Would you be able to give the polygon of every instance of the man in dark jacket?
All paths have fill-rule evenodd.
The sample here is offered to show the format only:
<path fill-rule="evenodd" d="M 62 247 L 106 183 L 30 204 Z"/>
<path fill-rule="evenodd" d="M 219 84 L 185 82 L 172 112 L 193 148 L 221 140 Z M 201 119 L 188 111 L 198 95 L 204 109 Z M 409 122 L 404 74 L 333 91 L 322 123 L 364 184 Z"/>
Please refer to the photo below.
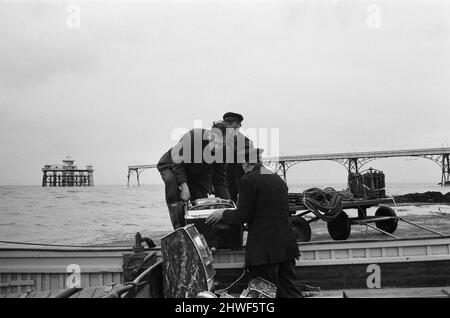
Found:
<path fill-rule="evenodd" d="M 225 125 L 220 124 L 214 124 L 211 130 L 199 129 L 193 129 L 186 133 L 181 139 L 178 144 L 165 153 L 159 161 L 157 167 L 165 184 L 165 188 L 166 202 L 168 206 L 172 225 L 176 229 L 185 225 L 184 214 L 184 209 L 185 201 L 206 197 L 210 194 L 214 194 L 218 197 L 226 199 L 230 199 L 226 178 L 226 166 L 223 153 L 225 133 Z"/>
<path fill-rule="evenodd" d="M 237 211 L 225 210 L 218 210 L 212 213 L 206 220 L 206 224 L 213 224 L 223 220 L 226 224 L 248 223 L 248 234 L 246 248 L 246 265 L 252 277 L 261 277 L 270 281 L 277 286 L 277 297 L 284 298 L 293 298 L 302 297 L 301 293 L 296 286 L 295 259 L 299 257 L 299 252 L 295 237 L 290 227 L 288 205 L 288 189 L 284 181 L 276 174 L 264 167 L 259 160 L 258 149 L 246 149 L 246 162 L 242 164 L 245 174 L 242 178 L 239 186 L 240 190 Z M 256 163 L 248 159 L 258 157 Z M 256 156 L 251 155 L 256 152 Z"/>
<path fill-rule="evenodd" d="M 233 150 L 233 153 L 236 154 L 241 151 L 247 148 L 253 148 L 253 142 L 239 131 L 241 124 L 244 119 L 242 115 L 237 113 L 232 112 L 228 112 L 223 115 L 223 122 L 227 129 L 227 141 L 228 149 Z M 238 163 L 235 154 L 233 161 L 227 160 L 227 181 L 228 187 L 232 201 L 233 200 L 236 204 L 239 191 L 239 182 L 242 177 L 244 173 L 241 163 Z M 229 134 L 228 130 L 232 129 L 233 133 Z"/>

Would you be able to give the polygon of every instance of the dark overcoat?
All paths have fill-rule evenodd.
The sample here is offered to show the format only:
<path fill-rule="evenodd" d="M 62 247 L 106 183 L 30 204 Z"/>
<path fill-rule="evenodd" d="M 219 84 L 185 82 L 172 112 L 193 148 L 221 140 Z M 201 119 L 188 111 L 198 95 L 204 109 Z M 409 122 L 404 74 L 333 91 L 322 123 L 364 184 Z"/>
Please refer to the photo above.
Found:
<path fill-rule="evenodd" d="M 231 199 L 235 202 L 237 202 L 237 198 L 239 191 L 239 183 L 241 179 L 244 174 L 241 163 L 238 161 L 237 154 L 238 152 L 247 148 L 253 148 L 253 142 L 240 132 L 231 139 L 226 142 L 233 144 L 228 148 L 233 150 L 233 162 L 227 162 L 226 168 L 227 180 L 228 188 L 230 193 Z"/>
<path fill-rule="evenodd" d="M 276 174 L 264 167 L 256 167 L 254 170 L 244 175 L 241 179 L 239 186 L 240 191 L 238 202 L 238 208 L 236 212 L 228 210 L 224 211 L 223 216 L 223 221 L 229 224 L 244 223 L 248 223 L 248 232 L 246 248 L 246 266 L 255 265 L 272 264 L 294 259 L 299 257 L 299 252 L 296 240 L 290 226 L 288 204 L 288 188 L 284 181 Z"/>
<path fill-rule="evenodd" d="M 184 135 L 176 146 L 167 151 L 161 158 L 157 164 L 157 168 L 160 172 L 166 169 L 171 169 L 175 176 L 178 184 L 187 183 L 191 191 L 192 200 L 202 196 L 207 193 L 213 193 L 218 197 L 226 199 L 230 199 L 230 195 L 228 189 L 226 171 L 226 165 L 223 158 L 223 153 L 220 157 L 220 160 L 215 161 L 211 161 L 212 156 L 209 158 L 205 158 L 204 154 L 208 154 L 208 149 L 205 150 L 210 141 L 205 137 L 206 130 L 197 128 L 191 130 Z"/>

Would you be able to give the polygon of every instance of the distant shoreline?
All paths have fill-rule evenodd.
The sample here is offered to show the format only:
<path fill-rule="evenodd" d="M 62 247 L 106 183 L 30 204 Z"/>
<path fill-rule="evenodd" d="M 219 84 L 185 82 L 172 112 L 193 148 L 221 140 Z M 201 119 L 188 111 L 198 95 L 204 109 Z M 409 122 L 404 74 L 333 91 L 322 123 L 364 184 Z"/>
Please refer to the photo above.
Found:
<path fill-rule="evenodd" d="M 450 191 L 445 194 L 440 192 L 432 191 L 429 191 L 421 193 L 413 193 L 401 195 L 394 196 L 394 200 L 398 203 L 424 203 L 422 204 L 439 203 L 450 204 Z"/>

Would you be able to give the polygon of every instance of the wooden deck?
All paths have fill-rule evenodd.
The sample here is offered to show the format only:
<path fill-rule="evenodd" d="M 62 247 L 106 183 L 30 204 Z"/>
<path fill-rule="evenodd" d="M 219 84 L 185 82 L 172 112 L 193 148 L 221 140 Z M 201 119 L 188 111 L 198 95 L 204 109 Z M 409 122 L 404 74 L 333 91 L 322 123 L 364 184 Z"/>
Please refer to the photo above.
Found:
<path fill-rule="evenodd" d="M 122 281 L 122 274 L 123 254 L 132 252 L 131 248 L 50 248 L 4 248 L 0 248 L 0 294 L 19 293 L 29 290 L 38 291 L 55 290 L 72 287 L 71 284 L 78 277 L 73 275 L 79 268 L 80 272 L 79 276 L 81 287 L 100 286 Z"/>
<path fill-rule="evenodd" d="M 316 293 L 310 293 L 311 298 L 356 298 L 450 298 L 450 286 L 443 286 L 441 287 L 431 287 L 409 288 L 394 288 L 372 289 L 335 290 L 327 290 Z"/>
<path fill-rule="evenodd" d="M 316 286 L 328 290 L 378 288 L 450 286 L 450 237 L 430 237 L 426 238 L 335 241 L 299 243 L 300 258 L 296 264 L 298 283 Z M 114 248 L 31 248 L 2 247 L 0 251 L 0 294 L 19 293 L 29 290 L 37 291 L 62 289 L 72 287 L 79 269 L 79 281 L 82 288 L 105 285 L 122 282 L 123 254 L 133 252 L 131 248 L 118 247 Z M 245 257 L 244 248 L 236 251 L 220 250 L 214 255 L 214 266 L 216 273 L 217 288 L 225 287 L 239 276 L 243 269 Z M 235 290 L 241 292 L 247 282 L 243 281 L 236 285 Z M 160 249 L 156 248 L 157 258 L 161 257 Z"/>
<path fill-rule="evenodd" d="M 323 290 L 347 291 L 385 288 L 413 288 L 450 286 L 450 236 L 439 237 L 400 221 L 396 233 L 401 239 L 394 239 L 362 226 L 353 226 L 350 238 L 345 241 L 331 241 L 324 221 L 312 223 L 313 234 L 311 242 L 298 244 L 301 257 L 297 262 L 298 283 L 319 286 Z M 133 252 L 132 248 L 133 242 L 116 242 L 116 246 L 66 247 L 33 247 L 17 245 L 0 245 L 0 295 L 32 291 L 56 290 L 72 287 L 79 269 L 79 281 L 82 288 L 105 285 L 122 282 L 122 267 L 124 254 Z M 215 254 L 216 281 L 221 289 L 237 278 L 243 269 L 245 257 L 244 248 L 236 251 L 220 250 Z M 449 215 L 436 213 L 432 215 L 408 215 L 408 219 L 431 229 L 445 233 L 450 233 Z M 164 233 L 156 233 L 152 238 L 157 245 Z M 236 292 L 240 293 L 245 285 L 245 280 L 236 286 Z M 157 257 L 161 257 L 160 250 L 156 247 Z M 402 206 L 396 208 L 401 212 Z"/>

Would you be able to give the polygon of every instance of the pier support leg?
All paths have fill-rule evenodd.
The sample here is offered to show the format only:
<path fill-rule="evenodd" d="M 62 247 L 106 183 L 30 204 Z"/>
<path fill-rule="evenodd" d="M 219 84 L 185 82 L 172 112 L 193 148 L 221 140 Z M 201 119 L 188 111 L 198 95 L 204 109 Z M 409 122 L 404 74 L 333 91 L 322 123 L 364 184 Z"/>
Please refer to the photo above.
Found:
<path fill-rule="evenodd" d="M 358 159 L 357 158 L 353 158 L 348 160 L 348 172 L 349 174 L 354 173 L 358 173 L 359 171 L 358 163 Z"/>
<path fill-rule="evenodd" d="M 347 167 L 348 169 L 348 181 L 347 185 L 349 188 L 350 184 L 352 173 L 359 173 L 358 160 L 358 158 L 350 158 L 352 159 L 348 159 Z"/>
<path fill-rule="evenodd" d="M 442 165 L 441 163 L 442 168 L 441 185 L 442 186 L 449 186 L 450 184 L 450 169 L 449 154 L 443 154 L 442 157 Z"/>
<path fill-rule="evenodd" d="M 130 178 L 133 173 L 137 174 L 136 175 L 137 185 L 140 186 L 140 173 L 139 169 L 130 169 L 128 170 L 127 179 L 127 186 L 131 185 L 130 184 Z"/>
<path fill-rule="evenodd" d="M 47 174 L 45 171 L 43 174 L 42 185 L 43 187 L 47 186 Z"/>
<path fill-rule="evenodd" d="M 280 168 L 278 169 L 280 169 L 282 173 L 283 179 L 287 185 L 287 173 L 286 164 L 283 160 L 282 162 L 279 162 L 280 166 Z"/>
<path fill-rule="evenodd" d="M 94 186 L 93 172 L 89 172 L 88 175 L 88 185 L 90 186 Z"/>

